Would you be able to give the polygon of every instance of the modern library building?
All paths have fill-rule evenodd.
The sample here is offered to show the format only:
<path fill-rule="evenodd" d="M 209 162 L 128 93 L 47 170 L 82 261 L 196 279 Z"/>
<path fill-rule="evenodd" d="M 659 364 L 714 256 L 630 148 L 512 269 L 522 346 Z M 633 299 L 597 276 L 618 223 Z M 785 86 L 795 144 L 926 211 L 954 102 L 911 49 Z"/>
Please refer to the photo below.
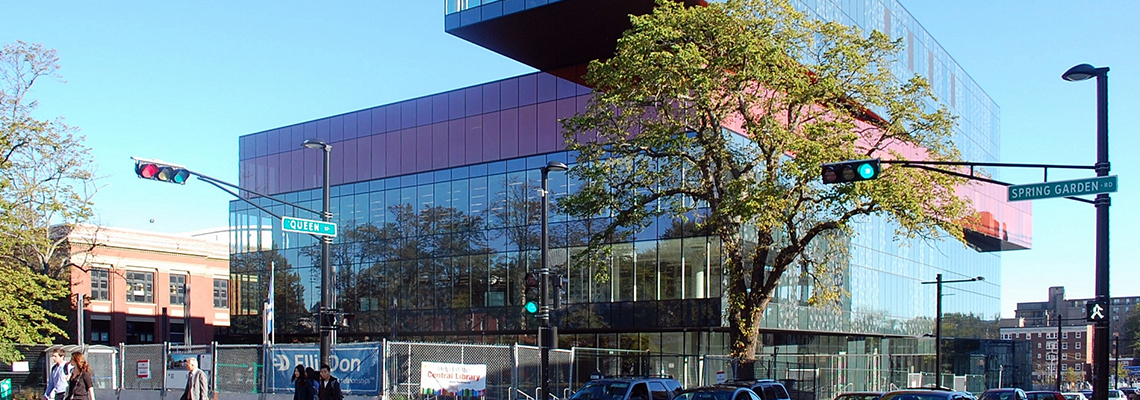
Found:
<path fill-rule="evenodd" d="M 575 166 L 575 153 L 567 151 L 559 120 L 583 111 L 592 91 L 581 78 L 588 61 L 612 55 L 617 37 L 629 26 L 628 15 L 650 13 L 654 0 L 446 0 L 445 29 L 449 33 L 534 67 L 537 72 L 241 136 L 239 186 L 317 210 L 322 208 L 323 151 L 301 147 L 306 139 L 317 138 L 332 146 L 330 157 L 331 211 L 340 230 L 331 246 L 337 308 L 355 316 L 350 325 L 337 331 L 337 342 L 392 340 L 480 343 L 535 343 L 538 320 L 522 308 L 528 298 L 526 275 L 539 268 L 540 170 L 553 160 Z M 920 284 L 942 274 L 946 280 L 984 276 L 985 281 L 945 287 L 944 312 L 995 318 L 1000 313 L 1000 251 L 1030 247 L 1030 209 L 1007 204 L 1002 190 L 966 190 L 983 221 L 968 228 L 966 245 L 952 239 L 932 242 L 894 239 L 895 225 L 882 218 L 860 220 L 847 244 L 849 257 L 836 280 L 845 293 L 838 310 L 808 305 L 812 282 L 785 275 L 761 327 L 764 358 L 812 366 L 820 376 L 854 369 L 911 372 L 933 371 L 933 328 L 936 298 L 933 286 Z M 568 269 L 567 260 L 585 246 L 584 222 L 553 211 L 549 218 L 550 265 L 565 279 L 564 307 L 554 313 L 559 346 L 649 350 L 652 354 L 702 357 L 729 354 L 723 262 L 719 240 L 661 221 L 615 245 L 604 265 Z M 318 335 L 315 318 L 321 298 L 320 242 L 306 234 L 283 231 L 275 217 L 240 200 L 230 204 L 230 222 L 235 242 L 272 238 L 272 243 L 234 243 L 233 249 L 273 249 L 231 254 L 231 326 L 218 340 L 261 341 L 262 309 L 273 268 L 278 341 L 314 341 Z M 999 162 L 999 108 L 896 0 L 799 0 L 792 3 L 810 16 L 883 32 L 904 42 L 906 48 L 894 67 L 899 76 L 923 75 L 943 104 L 959 117 L 954 139 L 965 160 Z M 551 201 L 578 190 L 581 184 L 563 173 L 549 173 Z M 277 214 L 313 218 L 265 198 L 246 193 L 248 200 Z M 684 366 L 662 362 L 654 371 L 681 376 Z M 593 279 L 600 268 L 608 271 L 608 280 Z M 684 0 L 690 6 L 707 6 L 703 0 Z"/>

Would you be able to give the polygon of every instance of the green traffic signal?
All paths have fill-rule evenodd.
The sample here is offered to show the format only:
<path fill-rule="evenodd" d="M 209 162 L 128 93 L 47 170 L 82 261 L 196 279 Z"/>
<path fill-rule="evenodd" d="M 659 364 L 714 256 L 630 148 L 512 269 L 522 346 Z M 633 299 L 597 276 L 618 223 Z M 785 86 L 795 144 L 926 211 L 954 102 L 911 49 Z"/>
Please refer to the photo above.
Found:
<path fill-rule="evenodd" d="M 537 313 L 538 309 L 538 304 L 532 301 L 528 301 L 524 306 L 524 310 L 528 313 L 533 314 Z"/>
<path fill-rule="evenodd" d="M 821 176 L 823 184 L 830 184 L 863 181 L 877 179 L 881 172 L 881 164 L 880 159 L 868 159 L 864 160 L 855 160 L 823 164 L 821 166 Z"/>

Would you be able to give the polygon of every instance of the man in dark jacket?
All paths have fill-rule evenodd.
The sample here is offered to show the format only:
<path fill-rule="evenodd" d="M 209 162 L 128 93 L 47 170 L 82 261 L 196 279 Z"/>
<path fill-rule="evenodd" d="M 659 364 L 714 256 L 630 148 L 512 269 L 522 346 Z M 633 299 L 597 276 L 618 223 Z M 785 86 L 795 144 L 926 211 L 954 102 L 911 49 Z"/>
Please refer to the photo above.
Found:
<path fill-rule="evenodd" d="M 343 396 L 339 382 L 337 378 L 331 375 L 330 368 L 328 364 L 321 364 L 320 373 L 321 380 L 318 395 L 318 400 L 342 400 Z"/>

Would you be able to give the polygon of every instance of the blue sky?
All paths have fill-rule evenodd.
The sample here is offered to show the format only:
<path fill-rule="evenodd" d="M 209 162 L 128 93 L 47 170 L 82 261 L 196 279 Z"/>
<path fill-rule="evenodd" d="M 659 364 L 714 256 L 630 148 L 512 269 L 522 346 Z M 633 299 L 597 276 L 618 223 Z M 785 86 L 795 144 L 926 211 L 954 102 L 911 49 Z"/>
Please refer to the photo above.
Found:
<path fill-rule="evenodd" d="M 37 42 L 60 52 L 65 83 L 42 81 L 32 95 L 41 102 L 38 118 L 64 116 L 69 124 L 81 128 L 96 160 L 102 188 L 95 200 L 102 225 L 169 232 L 183 232 L 227 225 L 228 195 L 195 179 L 181 187 L 136 179 L 129 156 L 162 159 L 226 181 L 237 182 L 237 138 L 245 134 L 521 74 L 532 69 L 442 32 L 443 1 L 269 2 L 35 2 L 0 0 L 0 43 Z M 1078 4 L 1057 1 L 903 0 L 903 4 L 1001 108 L 1002 161 L 1023 163 L 1088 164 L 1095 162 L 1095 83 L 1065 83 L 1058 76 L 1079 62 L 1110 67 L 1110 124 L 1112 173 L 1120 176 L 1121 187 L 1111 206 L 1113 296 L 1140 296 L 1140 241 L 1131 226 L 1140 221 L 1134 178 L 1140 170 L 1135 157 L 1140 129 L 1140 50 L 1139 2 L 1120 0 Z M 1002 311 L 1008 318 L 1017 302 L 1044 300 L 1048 286 L 1066 286 L 1068 298 L 1093 297 L 1095 211 L 1091 205 L 1060 199 L 1034 201 L 1033 250 L 1003 254 Z M 1001 179 L 1017 183 L 1041 182 L 1040 170 L 1002 170 Z M 1088 171 L 1050 171 L 1050 180 L 1092 176 Z"/>

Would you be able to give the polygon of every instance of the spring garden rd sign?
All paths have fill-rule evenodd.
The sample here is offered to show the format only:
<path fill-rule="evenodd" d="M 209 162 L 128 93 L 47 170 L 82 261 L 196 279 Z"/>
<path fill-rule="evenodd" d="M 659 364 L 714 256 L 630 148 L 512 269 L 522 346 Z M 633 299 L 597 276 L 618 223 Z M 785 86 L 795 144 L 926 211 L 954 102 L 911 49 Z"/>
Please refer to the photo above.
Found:
<path fill-rule="evenodd" d="M 1116 175 L 1074 180 L 1056 181 L 1022 185 L 1013 185 L 1008 187 L 1008 201 L 1017 201 L 1074 196 L 1094 194 L 1116 192 L 1118 187 Z"/>

